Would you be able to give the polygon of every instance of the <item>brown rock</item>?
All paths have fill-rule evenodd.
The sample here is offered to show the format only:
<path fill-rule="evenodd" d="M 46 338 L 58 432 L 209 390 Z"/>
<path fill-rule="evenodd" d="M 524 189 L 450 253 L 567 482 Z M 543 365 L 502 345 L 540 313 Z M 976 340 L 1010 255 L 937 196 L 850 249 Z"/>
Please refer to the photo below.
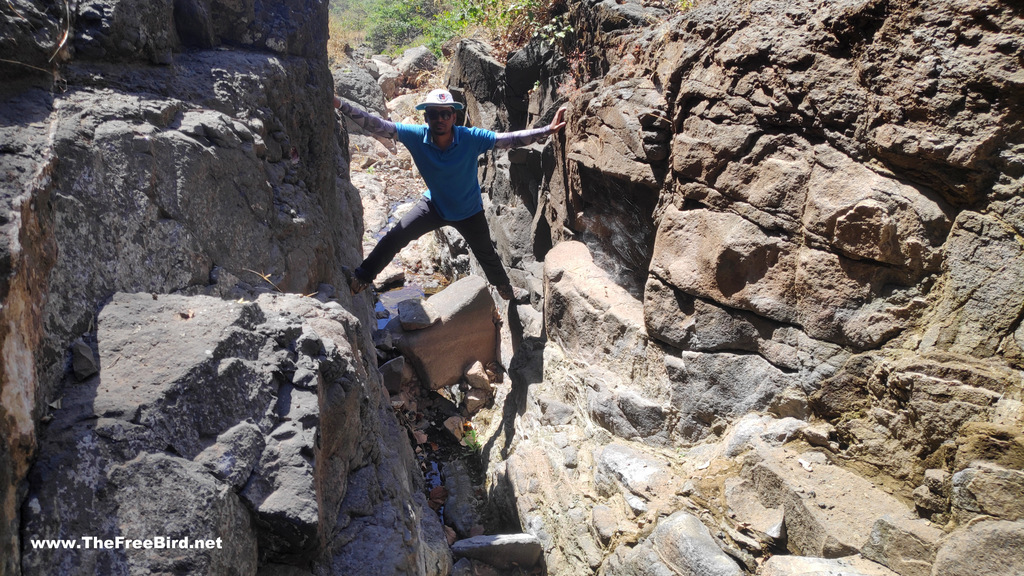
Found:
<path fill-rule="evenodd" d="M 1024 522 L 988 521 L 975 523 L 950 535 L 940 548 L 936 556 L 932 574 L 946 576 L 1005 576 L 1024 573 Z"/>
<path fill-rule="evenodd" d="M 646 343 L 642 304 L 617 283 L 615 279 L 596 264 L 590 251 L 583 243 L 570 241 L 561 243 L 549 252 L 544 266 L 545 282 L 545 321 L 549 337 L 560 339 L 570 352 L 588 360 L 608 365 L 631 366 L 638 360 Z"/>
<path fill-rule="evenodd" d="M 873 527 L 868 541 L 861 549 L 864 557 L 886 566 L 903 576 L 931 576 L 932 568 L 939 542 L 945 533 L 922 520 L 891 515 L 886 515 L 879 519 Z"/>
<path fill-rule="evenodd" d="M 977 462 L 974 466 L 957 472 L 952 479 L 951 502 L 954 518 L 964 524 L 976 515 L 987 515 L 1006 520 L 1019 520 L 1024 518 L 1024 471 L 1009 469 L 983 462 Z"/>
<path fill-rule="evenodd" d="M 465 371 L 465 377 L 471 388 L 488 391 L 492 389 L 491 381 L 489 375 L 482 362 L 476 361 Z"/>
<path fill-rule="evenodd" d="M 957 448 L 955 468 L 965 468 L 975 461 L 980 460 L 992 462 L 1009 469 L 1024 469 L 1024 433 L 1019 429 L 1014 427 L 978 422 L 972 422 L 965 425 L 961 431 L 961 435 L 957 440 Z"/>
<path fill-rule="evenodd" d="M 773 449 L 765 454 L 767 458 L 743 473 L 753 482 L 761 502 L 768 507 L 782 506 L 784 510 L 788 549 L 795 554 L 835 558 L 857 553 L 869 539 L 876 520 L 887 514 L 910 513 L 902 503 L 865 480 L 836 466 L 830 465 L 822 458 L 812 464 L 812 453 L 799 454 L 785 449 Z"/>
<path fill-rule="evenodd" d="M 496 312 L 493 301 L 488 293 L 486 281 L 478 276 L 469 276 L 452 284 L 426 301 L 436 310 L 440 321 L 426 328 L 413 331 L 405 331 L 393 320 L 387 328 L 396 334 L 396 345 L 405 357 L 410 360 L 424 386 L 436 390 L 454 384 L 461 379 L 466 366 L 478 361 L 484 364 L 491 362 L 496 358 L 497 330 L 494 321 Z"/>

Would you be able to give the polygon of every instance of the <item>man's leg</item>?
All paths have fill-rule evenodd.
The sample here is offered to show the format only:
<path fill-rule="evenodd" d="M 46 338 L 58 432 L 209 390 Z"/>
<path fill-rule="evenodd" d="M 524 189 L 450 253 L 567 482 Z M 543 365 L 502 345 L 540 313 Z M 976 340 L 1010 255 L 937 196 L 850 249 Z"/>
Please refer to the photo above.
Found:
<path fill-rule="evenodd" d="M 357 293 L 367 286 L 407 244 L 428 232 L 438 229 L 445 223 L 425 198 L 421 198 L 419 202 L 392 228 L 384 236 L 365 259 L 354 271 L 354 278 L 350 286 L 353 293 Z"/>
<path fill-rule="evenodd" d="M 452 226 L 463 236 L 472 252 L 479 262 L 490 284 L 500 289 L 510 285 L 509 279 L 502 263 L 492 244 L 488 226 L 483 210 L 467 219 L 455 222 L 447 222 Z"/>

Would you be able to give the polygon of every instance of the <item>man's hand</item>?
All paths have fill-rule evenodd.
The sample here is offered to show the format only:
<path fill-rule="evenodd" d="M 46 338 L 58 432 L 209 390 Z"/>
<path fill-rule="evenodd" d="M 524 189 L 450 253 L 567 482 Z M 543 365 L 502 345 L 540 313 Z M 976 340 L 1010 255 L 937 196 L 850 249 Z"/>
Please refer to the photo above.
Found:
<path fill-rule="evenodd" d="M 555 133 L 562 129 L 567 124 L 564 120 L 564 115 L 567 109 L 564 106 L 558 109 L 549 127 L 550 133 Z"/>

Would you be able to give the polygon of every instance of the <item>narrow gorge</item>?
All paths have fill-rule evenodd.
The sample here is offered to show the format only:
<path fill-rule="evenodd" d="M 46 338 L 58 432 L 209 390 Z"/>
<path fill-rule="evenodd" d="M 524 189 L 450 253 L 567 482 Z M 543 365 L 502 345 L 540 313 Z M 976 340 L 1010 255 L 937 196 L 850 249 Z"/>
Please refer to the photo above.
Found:
<path fill-rule="evenodd" d="M 349 294 L 348 277 L 395 202 L 420 193 L 406 157 L 334 116 L 332 94 L 393 120 L 419 122 L 410 106 L 429 87 L 403 63 L 352 52 L 346 62 L 328 62 L 327 1 L 99 0 L 73 3 L 14 0 L 0 5 L 0 351 L 0 575 L 68 574 L 457 575 L 469 574 L 1001 576 L 1024 572 L 1024 12 L 1010 1 L 798 0 L 699 0 L 685 5 L 647 0 L 572 0 L 554 5 L 566 34 L 536 39 L 507 56 L 473 38 L 448 47 L 440 79 L 466 106 L 463 123 L 501 132 L 546 125 L 562 105 L 569 125 L 540 144 L 487 154 L 479 165 L 486 212 L 498 253 L 529 301 L 509 304 L 490 290 L 457 233 L 437 233 L 407 270 L 436 295 L 375 308 L 374 293 Z M 160 548 L 125 545 L 119 539 L 160 539 Z"/>

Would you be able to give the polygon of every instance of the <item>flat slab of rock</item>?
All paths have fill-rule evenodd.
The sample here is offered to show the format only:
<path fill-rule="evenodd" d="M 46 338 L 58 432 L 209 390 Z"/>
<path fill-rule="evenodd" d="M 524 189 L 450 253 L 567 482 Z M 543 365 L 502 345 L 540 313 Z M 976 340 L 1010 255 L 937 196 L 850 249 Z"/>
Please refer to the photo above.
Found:
<path fill-rule="evenodd" d="M 858 556 L 835 559 L 828 559 L 797 556 L 777 556 L 771 558 L 763 565 L 761 576 L 898 576 L 895 572 Z"/>
<path fill-rule="evenodd" d="M 745 524 L 751 529 L 774 539 L 780 539 L 783 535 L 784 514 L 781 507 L 769 508 L 763 506 L 758 498 L 753 485 L 750 481 L 737 478 L 726 479 L 724 494 L 727 506 L 738 522 Z"/>
<path fill-rule="evenodd" d="M 518 567 L 528 568 L 536 565 L 541 558 L 543 551 L 542 543 L 535 536 L 528 534 L 509 534 L 507 535 L 493 535 L 477 536 L 456 542 L 452 547 L 452 551 L 455 556 L 469 558 L 482 561 L 490 565 L 503 570 Z"/>
<path fill-rule="evenodd" d="M 868 542 L 862 549 L 865 557 L 891 568 L 903 576 L 931 576 L 938 543 L 945 534 L 923 519 L 892 516 L 885 516 L 876 521 Z"/>
<path fill-rule="evenodd" d="M 876 520 L 888 514 L 901 515 L 909 513 L 907 507 L 894 497 L 878 489 L 868 481 L 837 466 L 830 465 L 821 453 L 811 452 L 802 454 L 784 449 L 770 449 L 759 452 L 765 458 L 744 473 L 753 483 L 762 503 L 769 508 L 783 506 L 789 550 L 795 554 L 828 558 L 838 558 L 859 553 L 869 539 Z"/>
<path fill-rule="evenodd" d="M 485 280 L 478 276 L 469 276 L 455 282 L 442 291 L 426 300 L 426 304 L 433 308 L 440 320 L 427 327 L 417 330 L 404 330 L 401 321 L 392 320 L 388 325 L 388 330 L 394 333 L 397 347 L 406 358 L 410 360 L 424 386 L 432 390 L 436 390 L 458 382 L 468 367 L 478 361 L 485 365 L 496 360 L 498 329 L 495 323 L 496 310 Z"/>

